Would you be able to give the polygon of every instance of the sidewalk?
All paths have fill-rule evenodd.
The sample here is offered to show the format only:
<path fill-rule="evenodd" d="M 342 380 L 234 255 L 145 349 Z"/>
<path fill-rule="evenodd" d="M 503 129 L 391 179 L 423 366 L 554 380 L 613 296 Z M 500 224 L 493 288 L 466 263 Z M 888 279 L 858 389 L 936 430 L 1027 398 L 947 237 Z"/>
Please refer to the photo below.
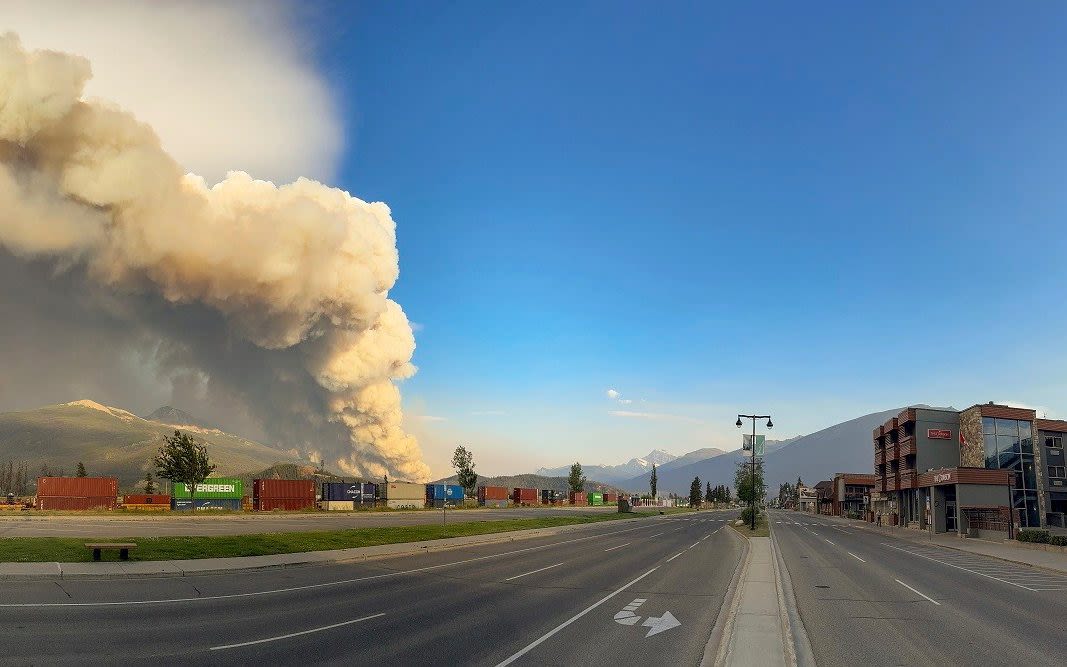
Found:
<path fill-rule="evenodd" d="M 1006 543 L 974 538 L 961 538 L 946 534 L 938 534 L 900 527 L 879 526 L 860 520 L 797 512 L 796 515 L 821 519 L 826 519 L 846 525 L 903 539 L 991 557 L 1011 562 L 1067 574 L 1067 554 L 1035 550 Z"/>
<path fill-rule="evenodd" d="M 100 579 L 162 576 L 182 576 L 281 567 L 352 562 L 460 548 L 468 546 L 514 541 L 562 534 L 604 524 L 600 523 L 583 523 L 547 528 L 531 529 L 452 538 L 323 551 L 256 556 L 158 561 L 116 561 L 67 563 L 45 562 L 24 563 L 0 562 L 0 581 L 7 579 L 45 579 L 96 578 Z M 645 519 L 639 518 L 614 520 L 611 524 L 621 526 Z M 661 517 L 648 517 L 654 521 Z"/>
<path fill-rule="evenodd" d="M 724 634 L 726 638 L 721 644 L 714 664 L 718 667 L 763 667 L 784 667 L 796 663 L 787 647 L 788 635 L 787 622 L 781 605 L 770 538 L 762 537 L 749 538 L 749 550 L 740 578 L 739 586 Z"/>

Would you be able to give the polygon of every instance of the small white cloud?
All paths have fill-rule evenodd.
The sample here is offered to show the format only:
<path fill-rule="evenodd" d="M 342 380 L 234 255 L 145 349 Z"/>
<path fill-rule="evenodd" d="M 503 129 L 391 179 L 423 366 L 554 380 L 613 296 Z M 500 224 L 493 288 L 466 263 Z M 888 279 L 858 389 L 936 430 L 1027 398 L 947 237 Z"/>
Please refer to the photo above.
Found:
<path fill-rule="evenodd" d="M 606 392 L 607 397 L 613 400 L 615 400 L 619 398 L 621 394 L 613 388 L 609 388 Z"/>
<path fill-rule="evenodd" d="M 418 415 L 414 418 L 422 421 L 433 422 L 438 422 L 445 421 L 448 419 L 440 416 L 424 415 Z"/>
<path fill-rule="evenodd" d="M 410 321 L 409 324 L 412 332 L 416 333 L 420 332 L 424 330 L 424 325 L 421 323 Z"/>
<path fill-rule="evenodd" d="M 630 399 L 617 399 L 620 404 L 628 405 L 633 403 L 634 402 Z"/>
<path fill-rule="evenodd" d="M 478 411 L 473 411 L 469 414 L 476 416 L 502 416 L 508 414 L 504 411 L 498 410 L 476 410 Z"/>

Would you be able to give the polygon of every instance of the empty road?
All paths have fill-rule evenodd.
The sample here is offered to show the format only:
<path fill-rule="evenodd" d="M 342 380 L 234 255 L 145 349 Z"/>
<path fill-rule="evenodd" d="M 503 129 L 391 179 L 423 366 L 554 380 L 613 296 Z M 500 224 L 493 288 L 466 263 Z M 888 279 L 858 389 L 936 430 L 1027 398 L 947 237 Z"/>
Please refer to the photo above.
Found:
<path fill-rule="evenodd" d="M 978 555 L 893 537 L 816 515 L 788 512 L 771 512 L 771 527 L 793 583 L 798 608 L 818 665 L 962 665 L 995 664 L 1062 665 L 1067 654 L 1067 576 Z"/>
<path fill-rule="evenodd" d="M 247 664 L 354 662 L 374 664 L 587 665 L 698 665 L 744 545 L 725 523 L 735 512 L 708 512 L 652 518 L 636 522 L 596 524 L 562 535 L 355 564 L 278 569 L 209 576 L 110 580 L 4 581 L 0 612 L 2 660 L 20 664 L 63 662 L 185 664 L 196 662 Z"/>

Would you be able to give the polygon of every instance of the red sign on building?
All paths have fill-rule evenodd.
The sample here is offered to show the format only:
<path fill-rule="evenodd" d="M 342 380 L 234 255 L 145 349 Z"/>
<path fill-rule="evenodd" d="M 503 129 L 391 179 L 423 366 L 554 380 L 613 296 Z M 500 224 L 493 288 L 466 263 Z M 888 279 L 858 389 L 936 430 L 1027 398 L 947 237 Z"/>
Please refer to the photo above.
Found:
<path fill-rule="evenodd" d="M 951 439 L 951 432 L 946 429 L 928 429 L 927 437 L 931 439 Z"/>

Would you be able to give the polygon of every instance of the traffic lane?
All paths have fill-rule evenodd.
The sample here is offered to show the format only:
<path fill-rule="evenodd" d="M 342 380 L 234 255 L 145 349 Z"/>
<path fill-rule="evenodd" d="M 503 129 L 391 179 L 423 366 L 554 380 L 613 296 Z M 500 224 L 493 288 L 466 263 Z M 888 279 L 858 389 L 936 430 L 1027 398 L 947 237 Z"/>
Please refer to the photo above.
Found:
<path fill-rule="evenodd" d="M 706 530 L 702 536 L 688 535 L 684 544 L 676 544 L 668 556 L 630 571 L 631 578 L 603 596 L 587 599 L 587 604 L 559 624 L 544 624 L 543 632 L 496 664 L 539 665 L 565 665 L 582 664 L 605 665 L 698 665 L 701 659 L 743 550 L 743 539 L 728 528 Z"/>
<path fill-rule="evenodd" d="M 274 589 L 304 586 L 325 586 L 363 576 L 436 566 L 470 558 L 490 559 L 499 554 L 528 554 L 560 544 L 582 544 L 615 535 L 626 536 L 642 530 L 654 535 L 656 526 L 673 521 L 669 518 L 649 518 L 636 521 L 607 522 L 584 525 L 558 534 L 488 543 L 453 549 L 446 549 L 417 554 L 349 563 L 243 571 L 238 573 L 120 579 L 97 579 L 79 578 L 56 581 L 5 580 L 0 597 L 0 611 L 5 604 L 72 603 L 161 600 L 199 598 L 210 595 L 237 595 Z M 673 523 L 662 530 L 672 529 L 680 524 Z"/>
<path fill-rule="evenodd" d="M 178 515 L 134 517 L 130 516 L 104 517 L 90 517 L 68 516 L 41 518 L 0 516 L 0 537 L 133 537 L 247 534 L 270 532 L 296 532 L 391 526 L 433 525 L 444 522 L 489 521 L 522 518 L 556 517 L 616 512 L 614 507 L 597 508 L 593 507 L 567 509 L 546 507 L 473 510 L 449 510 L 443 519 L 441 511 L 395 512 L 372 512 L 345 514 L 270 515 L 266 514 L 231 517 L 187 517 Z"/>
<path fill-rule="evenodd" d="M 276 653 L 280 641 L 293 650 L 293 658 L 315 656 L 324 660 L 338 660 L 354 650 L 365 652 L 386 648 L 380 659 L 394 660 L 408 650 L 407 659 L 418 660 L 431 648 L 420 644 L 420 637 L 437 645 L 455 638 L 454 608 L 470 608 L 484 614 L 462 621 L 476 629 L 484 620 L 485 601 L 492 600 L 494 627 L 512 628 L 556 605 L 566 606 L 569 595 L 581 595 L 587 585 L 597 587 L 599 578 L 616 576 L 615 567 L 627 568 L 650 557 L 647 549 L 673 545 L 656 540 L 643 540 L 638 547 L 600 554 L 573 541 L 564 555 L 575 561 L 570 578 L 553 571 L 551 578 L 528 576 L 521 585 L 485 580 L 474 573 L 443 568 L 372 580 L 356 587 L 292 591 L 281 598 L 246 600 L 215 600 L 183 605 L 121 605 L 89 608 L 63 607 L 18 609 L 20 626 L 27 631 L 26 641 L 7 647 L 9 655 L 25 658 L 62 659 L 73 645 L 86 646 L 78 655 L 106 659 L 167 658 L 234 643 L 247 644 L 222 650 Z M 317 648 L 316 632 L 290 637 L 284 635 L 353 620 L 379 613 L 386 614 L 373 619 L 375 628 L 387 623 L 390 640 L 386 646 L 346 639 L 329 650 Z M 508 571 L 522 573 L 533 561 L 506 557 L 485 562 L 497 570 L 490 579 L 501 579 Z M 495 641 L 507 641 L 511 635 L 496 630 Z M 424 617 L 433 627 L 412 629 Z M 283 639 L 246 645 L 275 636 Z M 452 650 L 470 652 L 461 643 Z"/>
<path fill-rule="evenodd" d="M 936 662 L 948 664 L 973 664 L 977 662 L 1056 664 L 1060 657 L 1062 629 L 1056 619 L 1064 617 L 1064 604 L 1042 592 L 1024 591 L 959 570 L 897 552 L 882 542 L 902 542 L 860 530 L 840 531 L 829 525 L 798 526 L 787 523 L 773 526 L 796 589 L 798 605 L 819 664 L 847 664 L 854 661 L 858 652 L 869 660 L 881 656 L 881 661 Z M 848 637 L 864 636 L 864 643 L 856 647 Z"/>

